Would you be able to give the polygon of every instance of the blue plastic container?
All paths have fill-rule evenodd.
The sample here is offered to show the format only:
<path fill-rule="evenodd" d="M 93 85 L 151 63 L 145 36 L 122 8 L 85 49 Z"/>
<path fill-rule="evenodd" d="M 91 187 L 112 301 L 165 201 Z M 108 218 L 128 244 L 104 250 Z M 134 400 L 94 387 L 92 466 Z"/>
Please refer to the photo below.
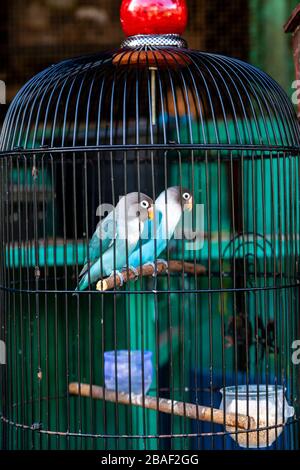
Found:
<path fill-rule="evenodd" d="M 105 387 L 110 390 L 117 390 L 118 392 L 122 392 L 139 394 L 146 393 L 149 391 L 152 381 L 153 372 L 152 359 L 152 351 L 143 351 L 137 350 L 133 351 L 123 350 L 117 351 L 109 351 L 104 353 Z M 144 366 L 142 367 L 143 359 L 144 361 Z"/>

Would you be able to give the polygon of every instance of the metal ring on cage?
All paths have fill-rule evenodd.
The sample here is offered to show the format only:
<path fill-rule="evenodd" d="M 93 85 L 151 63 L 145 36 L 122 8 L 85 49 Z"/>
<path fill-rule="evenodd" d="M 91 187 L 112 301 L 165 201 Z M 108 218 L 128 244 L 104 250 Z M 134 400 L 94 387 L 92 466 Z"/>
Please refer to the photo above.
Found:
<path fill-rule="evenodd" d="M 152 35 L 137 35 L 126 38 L 121 44 L 121 48 L 128 48 L 137 49 L 149 47 L 162 47 L 164 48 L 169 47 L 188 48 L 187 42 L 183 38 L 176 34 L 155 35 L 151 34 Z"/>

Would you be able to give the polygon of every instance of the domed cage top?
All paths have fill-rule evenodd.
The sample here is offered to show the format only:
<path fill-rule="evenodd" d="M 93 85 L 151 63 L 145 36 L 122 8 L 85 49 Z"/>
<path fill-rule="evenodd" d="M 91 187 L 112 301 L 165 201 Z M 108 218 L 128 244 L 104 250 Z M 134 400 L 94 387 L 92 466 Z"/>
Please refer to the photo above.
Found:
<path fill-rule="evenodd" d="M 294 109 L 280 86 L 265 73 L 237 59 L 189 50 L 177 35 L 130 37 L 119 50 L 65 61 L 40 73 L 22 88 L 10 106 L 1 134 L 0 183 L 0 228 L 1 339 L 6 348 L 6 365 L 1 366 L 1 436 L 3 448 L 94 449 L 197 449 L 253 447 L 299 448 L 299 375 L 292 351 L 299 334 L 299 154 L 300 132 Z M 171 239 L 161 246 L 159 236 L 153 238 L 150 264 L 144 263 L 145 242 L 140 238 L 135 247 L 136 263 L 133 267 L 128 238 L 120 253 L 114 236 L 111 242 L 111 273 L 103 267 L 104 241 L 96 237 L 96 245 L 89 244 L 101 216 L 106 216 L 106 203 L 115 207 L 121 196 L 134 192 L 154 200 L 169 187 L 177 187 L 182 198 L 186 191 L 192 201 L 192 212 L 184 210 Z M 94 260 L 94 250 L 98 251 L 98 270 L 95 276 L 88 266 L 85 285 L 80 284 L 82 266 Z M 166 214 L 168 210 L 170 192 L 165 192 Z M 155 208 L 153 227 L 160 222 Z M 127 261 L 119 266 L 122 255 Z"/>

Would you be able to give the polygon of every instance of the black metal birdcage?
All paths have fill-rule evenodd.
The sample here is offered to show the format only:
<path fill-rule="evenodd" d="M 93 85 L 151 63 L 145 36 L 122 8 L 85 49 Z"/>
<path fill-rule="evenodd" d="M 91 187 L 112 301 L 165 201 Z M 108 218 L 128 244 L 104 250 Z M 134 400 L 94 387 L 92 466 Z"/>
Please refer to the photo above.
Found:
<path fill-rule="evenodd" d="M 299 448 L 299 367 L 293 356 L 295 342 L 299 337 L 299 251 L 300 213 L 299 209 L 300 143 L 299 125 L 292 105 L 280 86 L 265 73 L 242 61 L 223 56 L 189 50 L 179 35 L 129 37 L 119 50 L 66 61 L 48 68 L 29 81 L 19 92 L 10 107 L 1 133 L 0 184 L 0 229 L 1 339 L 6 347 L 6 365 L 1 365 L 1 436 L 3 449 L 200 449 L 252 447 Z M 117 273 L 110 274 L 105 284 L 89 278 L 87 289 L 75 291 L 85 259 L 90 260 L 90 240 L 99 220 L 97 208 L 106 202 L 116 206 L 120 196 L 133 192 L 148 195 L 154 202 L 165 189 L 175 186 L 190 193 L 193 199 L 191 227 L 195 237 L 190 241 L 184 230 L 185 216 L 179 224 L 186 237 L 173 237 L 159 256 L 154 248 L 154 265 L 143 266 L 143 241 L 137 243 L 140 260 L 137 272 L 131 270 L 128 251 L 122 283 Z M 203 227 L 197 225 L 197 206 L 202 208 Z M 99 237 L 99 253 L 102 260 L 102 242 Z"/>

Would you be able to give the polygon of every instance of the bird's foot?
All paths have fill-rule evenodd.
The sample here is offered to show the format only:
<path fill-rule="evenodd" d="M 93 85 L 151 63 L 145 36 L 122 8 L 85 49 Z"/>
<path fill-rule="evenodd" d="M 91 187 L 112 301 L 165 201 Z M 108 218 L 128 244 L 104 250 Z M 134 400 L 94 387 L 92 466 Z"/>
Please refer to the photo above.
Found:
<path fill-rule="evenodd" d="M 128 266 L 128 269 L 127 267 L 122 270 L 122 272 L 127 272 L 127 270 L 132 272 L 134 275 L 135 276 L 133 280 L 136 281 L 139 277 L 139 273 L 137 269 L 133 266 Z"/>
<path fill-rule="evenodd" d="M 165 272 L 168 273 L 168 262 L 166 260 L 162 259 L 157 259 L 157 264 L 159 263 L 164 265 L 165 267 Z"/>
<path fill-rule="evenodd" d="M 153 268 L 153 272 L 152 276 L 155 277 L 156 277 L 157 273 L 156 272 L 156 264 L 153 262 L 148 262 L 143 265 L 144 266 L 151 266 Z"/>
<path fill-rule="evenodd" d="M 124 278 L 121 272 L 117 270 L 116 270 L 112 272 L 111 277 L 118 277 L 120 281 L 120 287 L 122 287 L 124 283 Z"/>

